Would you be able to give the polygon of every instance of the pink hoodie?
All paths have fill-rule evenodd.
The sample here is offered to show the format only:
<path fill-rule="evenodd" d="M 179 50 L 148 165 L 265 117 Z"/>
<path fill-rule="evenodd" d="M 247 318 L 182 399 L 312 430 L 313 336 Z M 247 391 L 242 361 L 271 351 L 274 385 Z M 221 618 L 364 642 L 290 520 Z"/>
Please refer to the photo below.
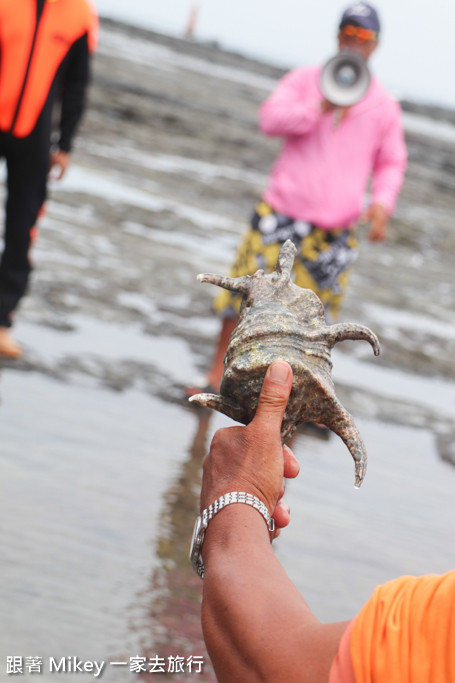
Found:
<path fill-rule="evenodd" d="M 377 80 L 373 78 L 366 96 L 359 102 L 351 107 L 346 117 L 339 125 L 335 124 L 333 113 L 321 114 L 320 107 L 322 96 L 319 85 L 320 67 L 296 69 L 287 74 L 280 82 L 277 88 L 260 109 L 260 128 L 266 135 L 284 137 L 284 146 L 273 167 L 263 199 L 277 212 L 312 223 L 323 228 L 347 227 L 357 220 L 363 209 L 364 198 L 370 176 L 372 176 L 371 203 L 382 203 L 391 215 L 403 180 L 407 157 L 399 105 L 385 90 Z"/>

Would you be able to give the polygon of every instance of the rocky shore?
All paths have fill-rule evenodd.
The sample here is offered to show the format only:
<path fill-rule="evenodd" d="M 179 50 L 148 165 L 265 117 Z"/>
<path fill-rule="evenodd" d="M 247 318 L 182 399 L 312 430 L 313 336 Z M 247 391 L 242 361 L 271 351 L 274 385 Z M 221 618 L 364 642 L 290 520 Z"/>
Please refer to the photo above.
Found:
<path fill-rule="evenodd" d="M 0 534 L 6 560 L 0 592 L 0 610 L 4 621 L 0 663 L 10 654 L 83 657 L 117 662 L 138 656 L 206 655 L 200 625 L 201 582 L 188 565 L 188 546 L 199 495 L 201 465 L 213 430 L 229 421 L 220 415 L 191 409 L 183 398 L 182 385 L 207 368 L 219 326 L 211 311 L 213 288 L 196 282 L 198 272 L 225 273 L 281 143 L 258 133 L 256 111 L 283 73 L 281 69 L 206 45 L 102 20 L 88 104 L 66 178 L 53 186 L 33 255 L 35 266 L 31 287 L 19 310 L 14 332 L 26 351 L 21 361 L 1 361 L 3 481 L 0 514 L 9 521 Z M 354 416 L 367 445 L 370 470 L 360 492 L 353 492 L 353 467 L 343 443 L 335 437 L 326 442 L 298 433 L 294 446 L 303 474 L 286 489 L 293 520 L 276 549 L 290 576 L 322 620 L 349 619 L 378 584 L 400 573 L 445 571 L 453 567 L 453 478 L 455 474 L 455 285 L 453 266 L 455 246 L 455 129 L 453 112 L 403 101 L 409 165 L 387 243 L 373 246 L 362 236 L 361 252 L 341 319 L 368 325 L 381 339 L 381 356 L 375 359 L 368 344 L 343 342 L 332 353 L 337 397 Z M 106 680 L 137 681 L 137 675 L 107 664 Z M 215 680 L 208 662 L 203 675 L 173 674 L 173 681 Z"/>
<path fill-rule="evenodd" d="M 263 137 L 257 130 L 257 108 L 283 73 L 281 69 L 212 47 L 102 20 L 88 109 L 79 134 L 69 181 L 52 191 L 48 217 L 37 251 L 37 269 L 31 296 L 24 303 L 22 316 L 48 326 L 71 326 L 74 314 L 141 325 L 148 335 L 182 338 L 189 345 L 197 370 L 206 369 L 217 327 L 209 308 L 213 292 L 195 282 L 196 273 L 205 270 L 225 271 L 279 147 L 279 141 Z M 375 366 L 452 382 L 455 378 L 455 280 L 453 274 L 455 195 L 455 139 L 440 131 L 441 120 L 448 127 L 454 113 L 405 102 L 405 116 L 426 115 L 426 131 L 406 130 L 409 165 L 387 244 L 379 246 L 364 241 L 342 319 L 367 323 L 381 339 L 382 353 Z M 111 386 L 121 388 L 145 381 L 150 391 L 173 400 L 180 393 L 166 367 L 156 361 L 112 365 L 104 358 L 65 357 L 50 367 L 31 350 L 22 367 L 42 369 L 60 375 L 77 372 L 95 374 Z M 373 385 L 368 392 L 375 396 L 376 415 L 387 420 L 416 423 L 416 412 L 422 425 L 436 430 L 444 457 L 453 457 L 451 416 L 428 405 L 415 405 L 412 395 L 396 401 Z M 71 214 L 71 238 L 62 240 L 61 216 Z M 355 405 L 356 386 L 342 381 L 342 391 Z M 403 405 L 410 399 L 412 417 Z M 362 412 L 362 401 L 353 407 Z"/>

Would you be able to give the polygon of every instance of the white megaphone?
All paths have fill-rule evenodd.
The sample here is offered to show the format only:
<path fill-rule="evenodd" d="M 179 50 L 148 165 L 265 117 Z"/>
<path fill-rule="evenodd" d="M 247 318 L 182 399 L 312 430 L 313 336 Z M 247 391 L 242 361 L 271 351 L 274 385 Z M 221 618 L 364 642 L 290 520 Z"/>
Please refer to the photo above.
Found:
<path fill-rule="evenodd" d="M 359 53 L 351 50 L 346 50 L 340 52 L 326 63 L 322 70 L 320 78 L 320 87 L 325 98 L 335 106 L 350 106 L 361 100 L 367 92 L 370 84 L 370 73 L 365 60 Z"/>

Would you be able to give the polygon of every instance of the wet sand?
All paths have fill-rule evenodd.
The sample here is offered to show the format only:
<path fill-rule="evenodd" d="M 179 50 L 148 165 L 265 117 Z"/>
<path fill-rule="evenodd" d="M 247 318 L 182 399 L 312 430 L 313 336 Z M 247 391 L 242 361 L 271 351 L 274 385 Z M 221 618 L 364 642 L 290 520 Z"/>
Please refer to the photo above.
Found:
<path fill-rule="evenodd" d="M 103 22 L 90 101 L 66 180 L 53 187 L 34 256 L 36 266 L 31 289 L 18 314 L 16 336 L 26 349 L 21 362 L 2 361 L 0 383 L 3 474 L 0 495 L 2 560 L 0 670 L 4 676 L 7 655 L 43 656 L 42 681 L 63 679 L 48 670 L 47 659 L 71 656 L 130 664 L 130 657 L 205 655 L 199 621 L 200 584 L 186 560 L 197 503 L 201 462 L 214 429 L 231 423 L 223 416 L 192 410 L 181 399 L 181 386 L 207 367 L 219 325 L 209 310 L 214 288 L 196 283 L 198 271 L 225 272 L 278 148 L 277 141 L 264 139 L 257 131 L 255 112 L 282 72 L 277 68 L 203 46 Z M 455 279 L 453 275 L 455 187 L 455 138 L 449 113 L 405 104 L 410 167 L 386 245 L 364 243 L 342 318 L 370 326 L 381 339 L 382 353 L 377 359 L 362 342 L 339 344 L 333 356 L 337 395 L 355 417 L 369 452 L 369 471 L 360 492 L 353 488 L 353 463 L 343 443 L 334 435 L 326 442 L 299 433 L 293 446 L 302 466 L 302 476 L 287 489 L 293 523 L 275 546 L 286 568 L 322 620 L 351 617 L 377 584 L 402 573 L 441 572 L 453 568 L 453 493 L 455 482 L 455 369 Z M 127 666 L 107 664 L 103 679 L 124 681 L 137 676 Z M 174 680 L 214 680 L 208 663 L 202 675 L 169 673 Z"/>

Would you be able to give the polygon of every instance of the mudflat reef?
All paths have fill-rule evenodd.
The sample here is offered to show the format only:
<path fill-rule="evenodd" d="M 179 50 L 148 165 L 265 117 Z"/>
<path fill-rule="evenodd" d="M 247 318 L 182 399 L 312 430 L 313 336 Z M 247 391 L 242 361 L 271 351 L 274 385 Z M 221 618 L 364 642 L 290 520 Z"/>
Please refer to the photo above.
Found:
<path fill-rule="evenodd" d="M 201 585 L 186 560 L 192 526 L 197 511 L 201 464 L 213 429 L 230 421 L 187 406 L 181 387 L 207 368 L 219 326 L 210 309 L 215 288 L 196 282 L 200 272 L 226 273 L 281 143 L 258 132 L 257 110 L 284 70 L 210 45 L 167 36 L 102 19 L 87 108 L 66 178 L 51 185 L 47 208 L 33 252 L 35 268 L 30 289 L 18 312 L 15 333 L 26 352 L 20 361 L 1 361 L 1 393 L 6 475 L 0 513 L 10 521 L 0 537 L 9 558 L 0 590 L 0 608 L 8 637 L 0 647 L 0 658 L 16 654 L 122 660 L 140 654 L 205 656 L 199 619 Z M 386 244 L 370 244 L 361 232 L 361 251 L 340 320 L 361 323 L 375 332 L 381 342 L 381 355 L 376 359 L 367 344 L 344 342 L 331 354 L 337 397 L 354 416 L 367 445 L 370 468 L 361 494 L 353 500 L 351 463 L 334 435 L 328 443 L 299 434 L 294 447 L 304 474 L 288 488 L 293 521 L 276 546 L 284 565 L 321 619 L 345 619 L 355 613 L 377 583 L 400 573 L 450 569 L 451 499 L 455 477 L 455 224 L 455 113 L 437 107 L 403 101 L 409 166 Z M 187 671 L 173 680 L 214 680 L 208 664 L 202 677 Z M 106 680 L 129 680 L 111 665 Z"/>
<path fill-rule="evenodd" d="M 99 50 L 95 60 L 88 109 L 79 134 L 69 179 L 51 191 L 48 219 L 37 248 L 37 268 L 31 295 L 24 304 L 20 317 L 51 327 L 71 326 L 72 317 L 79 314 L 124 325 L 141 325 L 147 334 L 185 339 L 200 371 L 206 369 L 217 328 L 210 310 L 212 288 L 199 286 L 194 276 L 200 271 L 227 272 L 239 237 L 262 190 L 281 141 L 264 137 L 257 129 L 257 108 L 274 86 L 284 70 L 206 45 L 174 38 L 103 20 Z M 378 384 L 387 383 L 387 373 L 396 370 L 430 379 L 455 380 L 455 279 L 452 272 L 455 249 L 455 131 L 452 113 L 439 108 L 403 102 L 409 160 L 405 182 L 385 245 L 371 245 L 365 238 L 341 319 L 361 322 L 372 328 L 381 340 L 382 356 L 365 365 L 374 367 Z M 89 363 L 79 354 L 47 367 L 31 350 L 23 364 L 28 368 L 39 367 L 59 376 L 76 372 L 98 375 L 108 384 L 119 388 L 145 382 L 151 392 L 170 398 L 181 396 L 166 362 L 120 366 L 102 358 Z M 405 390 L 402 396 L 383 398 L 374 378 L 366 390 L 374 399 L 374 415 L 383 419 L 428 426 L 438 435 L 441 456 L 454 459 L 453 406 L 447 411 L 435 405 L 415 404 L 416 397 Z M 355 382 L 341 382 L 346 398 L 356 410 L 365 411 L 364 400 L 356 401 Z M 179 377 L 183 383 L 192 372 L 190 368 Z"/>

